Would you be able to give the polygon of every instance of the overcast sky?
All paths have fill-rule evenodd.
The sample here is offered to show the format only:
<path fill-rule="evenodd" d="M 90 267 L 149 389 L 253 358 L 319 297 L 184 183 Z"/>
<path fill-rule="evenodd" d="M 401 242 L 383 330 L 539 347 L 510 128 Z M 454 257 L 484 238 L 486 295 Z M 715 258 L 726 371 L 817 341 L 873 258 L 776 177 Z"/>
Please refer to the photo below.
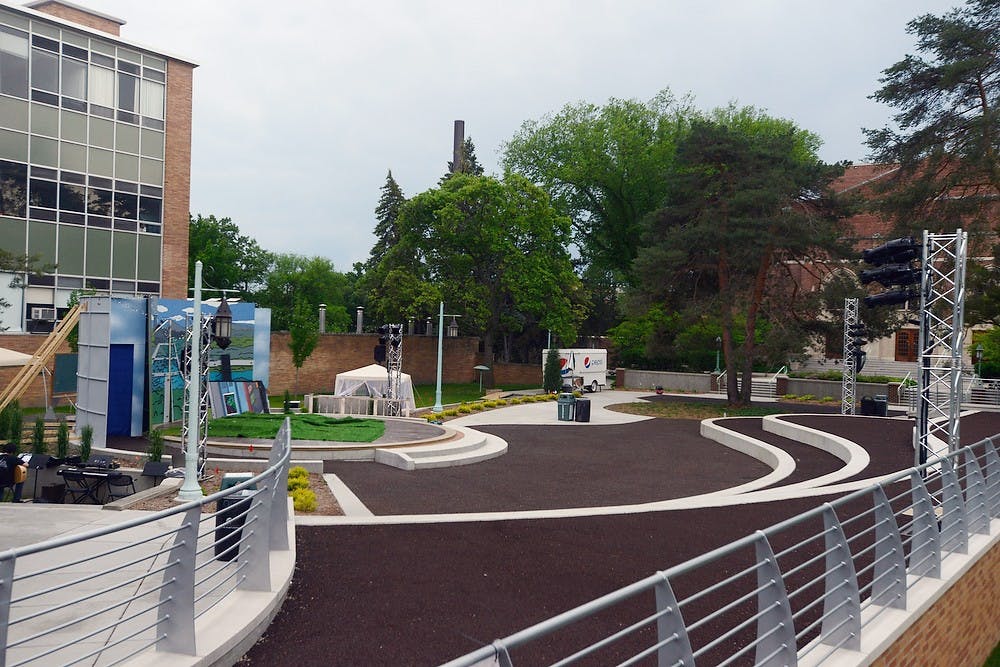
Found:
<path fill-rule="evenodd" d="M 767 110 L 823 137 L 822 159 L 865 161 L 862 127 L 882 127 L 890 111 L 866 98 L 877 89 L 880 72 L 915 49 L 905 23 L 922 13 L 942 14 L 960 2 L 926 0 L 658 0 L 506 0 L 502 2 L 398 0 L 268 0 L 74 0 L 79 4 L 125 19 L 121 37 L 199 63 L 195 72 L 191 209 L 194 214 L 229 216 L 266 250 L 328 257 L 341 272 L 366 259 L 373 242 L 373 211 L 389 168 L 408 197 L 435 186 L 451 157 L 453 120 L 462 119 L 488 173 L 497 172 L 501 146 L 526 120 L 540 118 L 570 102 L 604 103 L 610 97 L 648 100 L 665 88 L 693 95 L 697 107 L 707 110 L 733 101 Z"/>

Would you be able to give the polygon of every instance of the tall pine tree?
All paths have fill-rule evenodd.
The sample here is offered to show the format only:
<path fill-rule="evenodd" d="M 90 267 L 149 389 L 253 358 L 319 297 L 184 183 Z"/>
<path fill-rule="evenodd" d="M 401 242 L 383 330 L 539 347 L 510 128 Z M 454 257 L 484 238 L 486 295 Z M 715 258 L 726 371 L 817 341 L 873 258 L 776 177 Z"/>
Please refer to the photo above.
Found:
<path fill-rule="evenodd" d="M 448 171 L 442 178 L 438 184 L 442 183 L 455 173 L 462 173 L 481 177 L 484 173 L 484 169 L 479 162 L 475 152 L 475 147 L 471 137 L 466 137 L 462 147 L 462 159 L 458 169 L 456 169 L 453 160 L 448 161 Z"/>
<path fill-rule="evenodd" d="M 403 192 L 389 170 L 384 184 L 381 189 L 381 195 L 375 210 L 375 214 L 377 222 L 375 228 L 376 242 L 370 252 L 370 256 L 364 267 L 369 271 L 377 267 L 388 251 L 399 242 L 399 233 L 396 222 L 401 208 L 406 201 Z"/>

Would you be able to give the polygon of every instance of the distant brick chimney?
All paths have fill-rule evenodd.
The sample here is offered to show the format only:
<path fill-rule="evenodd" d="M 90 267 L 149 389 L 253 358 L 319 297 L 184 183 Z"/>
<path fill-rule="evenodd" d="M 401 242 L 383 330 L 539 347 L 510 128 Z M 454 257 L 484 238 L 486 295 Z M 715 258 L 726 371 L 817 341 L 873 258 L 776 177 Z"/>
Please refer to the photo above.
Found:
<path fill-rule="evenodd" d="M 121 19 L 105 14 L 97 12 L 64 0 L 34 0 L 23 5 L 26 7 L 71 22 L 116 36 L 120 36 L 120 29 L 126 22 Z"/>

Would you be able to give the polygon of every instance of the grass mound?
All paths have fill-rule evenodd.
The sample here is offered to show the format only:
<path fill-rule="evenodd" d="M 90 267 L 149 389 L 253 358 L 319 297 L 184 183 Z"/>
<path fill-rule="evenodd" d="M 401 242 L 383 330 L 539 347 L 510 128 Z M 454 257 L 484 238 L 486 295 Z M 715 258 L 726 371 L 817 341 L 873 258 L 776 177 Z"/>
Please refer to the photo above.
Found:
<path fill-rule="evenodd" d="M 286 416 L 291 417 L 292 439 L 347 442 L 371 442 L 383 435 L 385 426 L 383 421 L 372 419 L 360 419 L 352 417 L 334 418 L 313 414 L 246 414 L 209 420 L 207 434 L 211 437 L 229 437 L 263 439 L 274 439 Z"/>

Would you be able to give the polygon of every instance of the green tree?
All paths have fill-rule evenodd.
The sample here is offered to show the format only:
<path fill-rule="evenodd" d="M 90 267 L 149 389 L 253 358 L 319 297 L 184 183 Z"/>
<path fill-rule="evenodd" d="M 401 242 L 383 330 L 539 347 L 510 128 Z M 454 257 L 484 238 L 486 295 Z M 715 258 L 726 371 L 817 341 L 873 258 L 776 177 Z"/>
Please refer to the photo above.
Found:
<path fill-rule="evenodd" d="M 568 250 L 570 221 L 556 212 L 545 192 L 515 173 L 503 179 L 457 174 L 438 187 L 411 198 L 403 208 L 398 219 L 401 242 L 385 257 L 377 272 L 386 279 L 370 294 L 370 301 L 383 313 L 406 315 L 393 308 L 406 308 L 405 298 L 431 306 L 422 313 L 437 312 L 435 299 L 444 296 L 448 310 L 462 315 L 461 326 L 465 331 L 483 336 L 486 365 L 491 366 L 495 343 L 508 333 L 521 331 L 531 323 L 551 331 L 563 340 L 574 340 L 580 315 L 575 298 L 580 285 L 572 270 Z"/>
<path fill-rule="evenodd" d="M 907 23 L 907 32 L 916 36 L 918 55 L 909 55 L 883 72 L 882 87 L 871 97 L 896 109 L 893 126 L 865 131 L 873 161 L 900 164 L 899 170 L 884 183 L 879 208 L 896 219 L 898 232 L 911 232 L 923 229 L 948 232 L 960 226 L 970 229 L 987 227 L 996 217 L 1000 187 L 1000 4 L 997 0 L 969 0 L 963 8 L 955 9 L 940 17 L 928 13 Z"/>
<path fill-rule="evenodd" d="M 528 121 L 504 147 L 503 167 L 524 175 L 550 192 L 557 209 L 572 220 L 574 241 L 579 249 L 583 265 L 590 268 L 591 290 L 613 301 L 622 286 L 631 283 L 633 262 L 638 253 L 642 218 L 664 204 L 678 138 L 683 135 L 692 111 L 687 100 L 678 101 L 665 89 L 648 103 L 631 100 L 610 99 L 604 106 L 583 103 L 567 105 L 560 111 L 539 121 Z"/>
<path fill-rule="evenodd" d="M 29 274 L 38 275 L 55 270 L 55 265 L 41 264 L 39 255 L 25 255 L 13 253 L 6 250 L 0 249 L 0 273 L 6 273 L 12 276 L 7 286 L 11 288 L 22 288 L 26 286 Z M 7 310 L 12 304 L 0 296 L 0 313 Z M 6 326 L 1 326 L 0 331 L 10 329 Z"/>
<path fill-rule="evenodd" d="M 381 190 L 381 194 L 375 210 L 376 224 L 374 232 L 376 237 L 376 242 L 370 252 L 369 258 L 365 265 L 366 269 L 371 269 L 378 265 L 387 252 L 398 242 L 399 235 L 396 223 L 400 210 L 406 200 L 402 190 L 393 177 L 390 169 L 387 174 L 386 181 Z"/>
<path fill-rule="evenodd" d="M 470 175 L 479 176 L 484 175 L 484 169 L 479 162 L 475 152 L 475 147 L 471 137 L 466 137 L 462 146 L 461 163 L 458 169 L 455 169 L 454 160 L 448 160 L 448 172 L 441 178 L 442 182 L 448 179 L 456 172 Z"/>
<path fill-rule="evenodd" d="M 543 390 L 547 393 L 552 393 L 558 391 L 561 387 L 562 383 L 560 371 L 559 356 L 558 349 L 552 348 L 548 350 L 543 368 Z"/>
<path fill-rule="evenodd" d="M 718 322 L 728 377 L 727 395 L 732 404 L 749 403 L 753 367 L 759 356 L 758 345 L 773 338 L 785 339 L 785 347 L 804 343 L 781 328 L 782 323 L 795 320 L 791 314 L 797 285 L 781 272 L 794 263 L 810 264 L 844 252 L 828 186 L 843 168 L 823 164 L 816 155 L 820 140 L 786 120 L 772 118 L 752 108 L 716 110 L 709 118 L 695 120 L 677 148 L 676 171 L 670 181 L 669 204 L 648 218 L 644 248 L 639 251 L 635 271 L 643 279 L 635 291 L 638 303 L 664 302 L 670 310 L 684 310 L 684 330 L 704 317 Z M 705 328 L 697 339 L 705 349 L 713 349 L 714 331 Z M 738 374 L 742 377 L 742 389 L 737 388 Z"/>
<path fill-rule="evenodd" d="M 315 310 L 309 302 L 304 300 L 297 300 L 294 305 L 289 329 L 290 337 L 290 345 L 293 363 L 296 369 L 295 390 L 298 394 L 298 384 L 299 372 L 302 366 L 314 350 L 319 340 L 318 317 Z"/>
<path fill-rule="evenodd" d="M 188 285 L 193 284 L 195 262 L 201 260 L 203 264 L 203 284 L 211 289 L 232 291 L 245 300 L 252 301 L 255 293 L 265 282 L 274 260 L 273 255 L 260 247 L 255 240 L 240 233 L 238 226 L 228 217 L 218 219 L 213 215 L 206 217 L 199 215 L 190 217 L 189 237 Z"/>
<path fill-rule="evenodd" d="M 345 296 L 348 285 L 347 277 L 336 270 L 332 262 L 324 257 L 306 257 L 294 254 L 279 254 L 274 256 L 273 270 L 267 275 L 264 288 L 257 295 L 257 302 L 260 306 L 270 308 L 272 312 L 271 319 L 273 331 L 289 330 L 296 303 L 303 302 L 318 312 L 319 303 L 327 306 L 326 327 L 329 332 L 347 331 L 350 323 Z"/>

